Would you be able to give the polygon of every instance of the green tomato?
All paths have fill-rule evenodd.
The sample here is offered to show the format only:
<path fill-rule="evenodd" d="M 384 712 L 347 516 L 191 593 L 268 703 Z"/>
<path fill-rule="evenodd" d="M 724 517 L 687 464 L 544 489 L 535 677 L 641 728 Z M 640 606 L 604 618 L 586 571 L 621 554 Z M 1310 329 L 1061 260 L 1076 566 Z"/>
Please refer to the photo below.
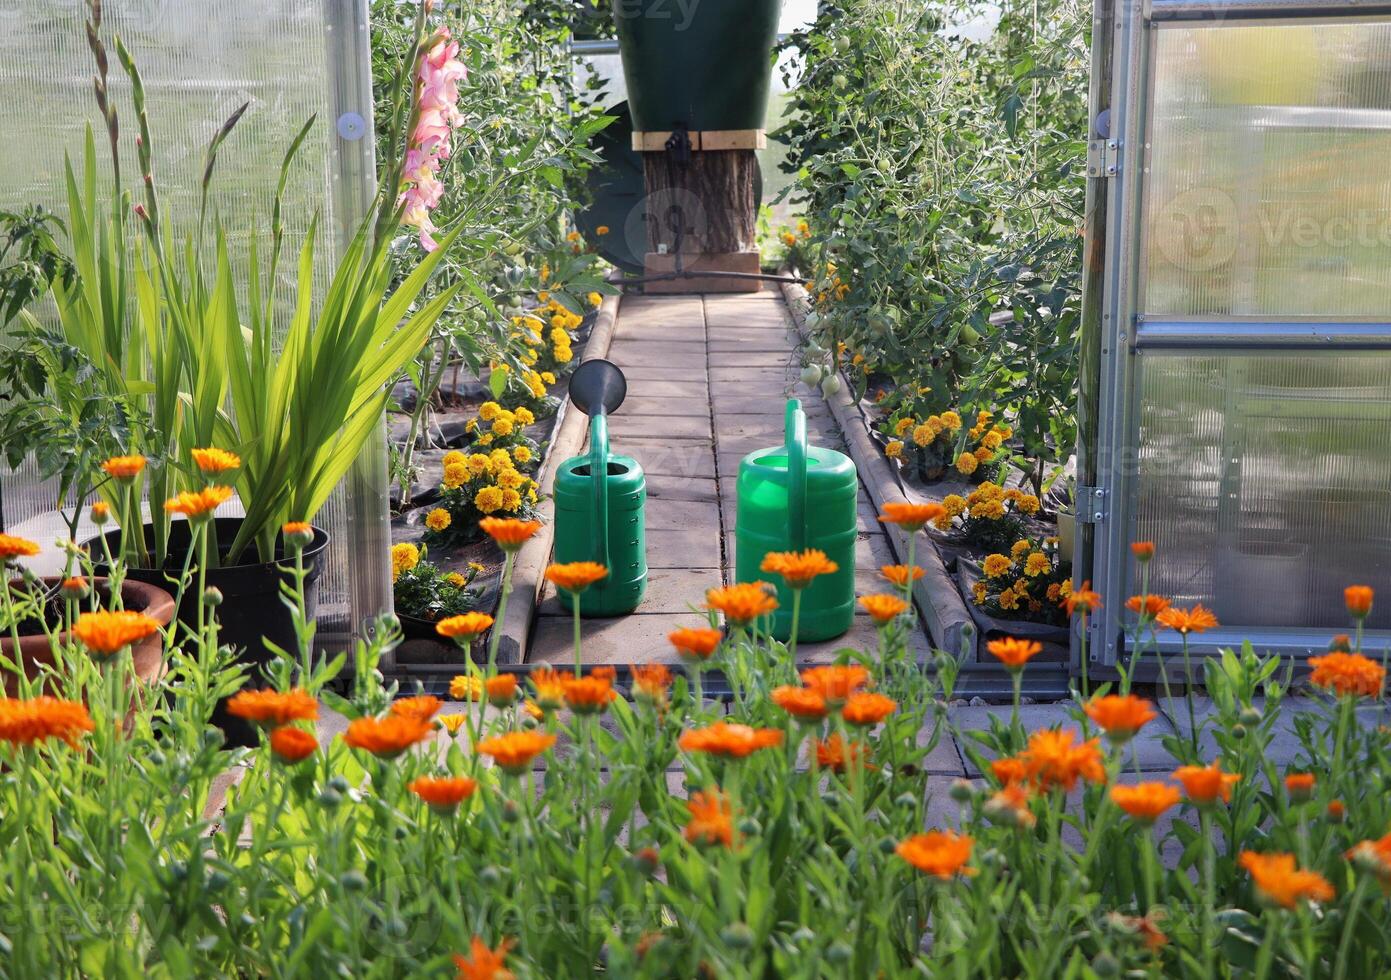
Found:
<path fill-rule="evenodd" d="M 809 387 L 812 387 L 821 382 L 822 372 L 820 366 L 815 364 L 810 364 L 803 368 L 800 377 L 801 381 Z"/>
<path fill-rule="evenodd" d="M 846 36 L 839 36 L 834 41 L 834 47 L 837 52 L 843 54 L 848 52 L 851 47 L 851 42 Z"/>
<path fill-rule="evenodd" d="M 959 341 L 968 346 L 975 346 L 981 339 L 980 333 L 973 327 L 969 324 L 965 324 L 962 328 L 958 335 Z"/>
<path fill-rule="evenodd" d="M 828 374 L 821 382 L 821 389 L 824 397 L 829 398 L 835 395 L 841 391 L 842 385 L 840 377 L 835 374 Z"/>

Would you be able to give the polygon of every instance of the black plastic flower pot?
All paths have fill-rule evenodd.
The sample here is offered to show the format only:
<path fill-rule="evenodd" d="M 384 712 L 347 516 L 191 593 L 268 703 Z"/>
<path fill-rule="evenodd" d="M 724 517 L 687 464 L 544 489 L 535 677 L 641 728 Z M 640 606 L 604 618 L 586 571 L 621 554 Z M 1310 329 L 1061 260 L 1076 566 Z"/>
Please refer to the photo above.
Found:
<path fill-rule="evenodd" d="M 234 648 L 242 661 L 250 666 L 246 685 L 259 686 L 264 680 L 261 669 L 271 658 L 270 643 L 294 655 L 298 645 L 292 614 L 282 597 L 281 584 L 292 582 L 293 558 L 278 548 L 274 561 L 261 562 L 253 548 L 242 555 L 242 564 L 226 565 L 227 552 L 242 523 L 242 518 L 216 518 L 215 525 L 220 558 L 218 567 L 207 569 L 205 586 L 220 590 L 223 602 L 216 609 L 220 643 Z M 192 526 L 186 521 L 174 521 L 170 528 L 167 564 L 160 568 L 127 567 L 126 578 L 176 591 L 169 579 L 180 576 L 192 544 Z M 307 615 L 312 619 L 316 613 L 321 556 L 330 541 L 327 532 L 315 526 L 313 539 L 303 550 L 305 570 L 304 596 Z M 212 721 L 224 731 L 229 745 L 255 745 L 258 737 L 253 727 L 227 714 L 225 702 L 217 707 Z M 191 630 L 197 627 L 200 597 L 194 579 L 180 601 L 176 620 Z M 115 528 L 104 535 L 111 554 L 118 553 L 121 531 Z M 96 560 L 103 554 L 97 537 L 85 543 Z M 144 527 L 147 548 L 153 544 L 153 526 Z M 98 559 L 96 574 L 106 574 L 108 570 Z"/>

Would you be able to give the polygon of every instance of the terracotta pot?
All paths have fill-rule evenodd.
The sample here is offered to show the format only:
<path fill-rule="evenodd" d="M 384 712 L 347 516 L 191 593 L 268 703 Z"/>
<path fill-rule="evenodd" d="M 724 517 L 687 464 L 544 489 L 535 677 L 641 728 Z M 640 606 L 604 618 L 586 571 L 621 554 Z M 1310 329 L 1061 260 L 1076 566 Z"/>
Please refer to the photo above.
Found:
<path fill-rule="evenodd" d="M 145 613 L 164 627 L 173 619 L 175 608 L 173 597 L 166 591 L 154 585 L 127 579 L 122 586 L 122 601 L 125 609 Z M 161 673 L 163 658 L 163 636 L 155 634 L 132 646 L 131 652 L 135 673 L 142 682 L 151 682 Z M 26 674 L 31 680 L 39 676 L 41 666 L 53 665 L 52 651 L 47 634 L 20 635 L 18 662 L 23 664 Z M 0 651 L 7 657 L 15 661 L 13 638 L 6 635 L 0 638 Z M 6 695 L 12 697 L 18 693 L 18 679 L 10 673 L 5 678 Z M 40 580 L 46 588 L 56 590 L 63 580 L 59 577 L 46 577 Z M 109 580 L 103 578 L 90 580 L 94 588 L 103 588 Z M 11 589 L 22 590 L 26 584 L 21 580 L 13 580 L 10 584 Z M 60 641 L 67 641 L 68 633 L 58 633 Z"/>

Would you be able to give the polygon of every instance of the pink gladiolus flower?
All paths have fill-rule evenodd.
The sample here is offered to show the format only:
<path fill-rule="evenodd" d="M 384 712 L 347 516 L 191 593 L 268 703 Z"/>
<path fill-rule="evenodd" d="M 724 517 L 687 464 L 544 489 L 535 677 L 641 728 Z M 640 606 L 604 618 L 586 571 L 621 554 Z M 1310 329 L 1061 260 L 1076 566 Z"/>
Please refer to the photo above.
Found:
<path fill-rule="evenodd" d="M 467 80 L 467 69 L 458 59 L 460 47 L 445 27 L 437 33 L 435 42 L 421 55 L 417 71 L 419 86 L 418 117 L 403 164 L 403 188 L 398 202 L 403 208 L 403 223 L 418 230 L 421 246 L 431 252 L 438 246 L 432 234 L 437 230 L 430 219 L 429 212 L 438 206 L 445 190 L 439 176 L 443 161 L 451 156 L 452 131 L 463 124 L 463 116 L 458 107 L 458 84 Z"/>

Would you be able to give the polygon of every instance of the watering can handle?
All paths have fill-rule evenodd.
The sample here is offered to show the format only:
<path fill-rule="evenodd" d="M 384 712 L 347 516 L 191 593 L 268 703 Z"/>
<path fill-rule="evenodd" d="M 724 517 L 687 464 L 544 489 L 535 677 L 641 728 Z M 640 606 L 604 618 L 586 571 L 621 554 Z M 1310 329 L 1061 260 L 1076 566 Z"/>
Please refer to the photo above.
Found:
<path fill-rule="evenodd" d="M 794 551 L 805 550 L 806 533 L 807 455 L 806 417 L 800 406 L 800 400 L 788 399 L 785 416 L 785 436 L 788 461 L 788 504 L 789 544 Z"/>
<path fill-rule="evenodd" d="M 609 564 L 609 541 L 607 476 L 609 445 L 606 415 L 599 413 L 592 416 L 590 422 L 590 468 L 594 514 L 592 525 L 593 530 L 592 549 L 594 560 L 607 568 Z"/>

